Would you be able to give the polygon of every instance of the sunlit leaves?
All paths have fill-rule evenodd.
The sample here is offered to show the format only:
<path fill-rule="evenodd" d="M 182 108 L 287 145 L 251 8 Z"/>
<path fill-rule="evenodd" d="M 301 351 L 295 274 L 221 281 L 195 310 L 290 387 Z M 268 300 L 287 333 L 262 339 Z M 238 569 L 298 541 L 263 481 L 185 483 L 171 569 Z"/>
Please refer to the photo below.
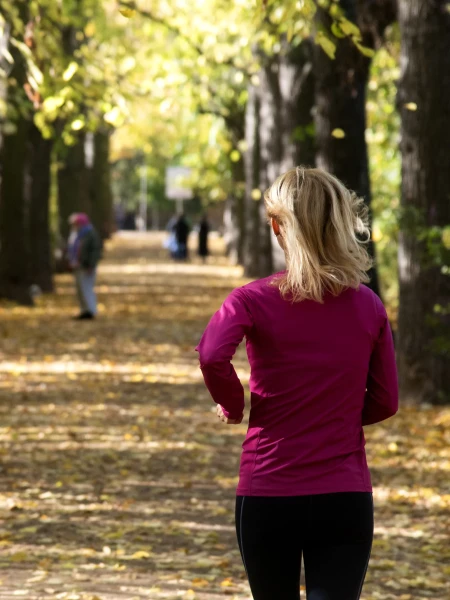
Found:
<path fill-rule="evenodd" d="M 323 50 L 327 54 L 330 59 L 334 59 L 336 52 L 336 45 L 323 31 L 319 31 L 315 37 L 315 41 Z"/>
<path fill-rule="evenodd" d="M 344 32 L 336 21 L 333 21 L 332 25 L 331 23 L 331 32 L 332 32 L 334 36 L 340 39 L 345 38 L 345 32 Z"/>
<path fill-rule="evenodd" d="M 365 56 L 369 58 L 373 58 L 375 55 L 375 51 L 371 48 L 364 46 L 358 42 L 354 42 L 359 51 Z"/>
<path fill-rule="evenodd" d="M 418 107 L 418 105 L 414 102 L 407 102 L 409 103 L 405 103 L 404 106 L 407 110 L 413 112 L 417 111 Z"/>
<path fill-rule="evenodd" d="M 110 125 L 115 127 L 119 127 L 124 121 L 124 117 L 122 112 L 119 107 L 116 106 L 104 114 L 104 121 Z"/>
<path fill-rule="evenodd" d="M 133 17 L 136 13 L 136 12 L 134 9 L 122 7 L 120 8 L 119 9 L 119 13 L 124 17 L 128 19 Z"/>
<path fill-rule="evenodd" d="M 359 27 L 354 23 L 344 17 L 340 17 L 338 24 L 341 31 L 346 35 L 358 40 L 361 39 L 361 33 Z"/>
<path fill-rule="evenodd" d="M 79 117 L 73 121 L 72 121 L 70 126 L 73 131 L 80 131 L 85 126 L 85 122 L 84 118 L 80 116 L 81 117 Z"/>
<path fill-rule="evenodd" d="M 232 162 L 237 162 L 240 160 L 241 156 L 240 152 L 237 150 L 233 150 L 230 154 L 230 158 Z"/>
<path fill-rule="evenodd" d="M 69 82 L 78 70 L 79 66 L 76 62 L 72 61 L 73 62 L 70 62 L 67 68 L 64 72 L 62 76 L 63 81 L 68 82 Z"/>
<path fill-rule="evenodd" d="M 336 138 L 337 139 L 344 139 L 346 136 L 345 131 L 340 128 L 335 128 L 331 133 L 332 137 Z"/>

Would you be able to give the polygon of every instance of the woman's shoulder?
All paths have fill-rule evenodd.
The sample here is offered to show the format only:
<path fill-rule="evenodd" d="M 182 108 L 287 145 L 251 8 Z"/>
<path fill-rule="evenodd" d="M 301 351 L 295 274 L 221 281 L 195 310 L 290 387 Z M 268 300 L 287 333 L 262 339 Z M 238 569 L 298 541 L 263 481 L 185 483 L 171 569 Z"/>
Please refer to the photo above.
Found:
<path fill-rule="evenodd" d="M 250 299 L 263 296 L 280 296 L 279 289 L 273 283 L 275 279 L 284 273 L 277 273 L 264 278 L 258 279 L 250 282 L 240 287 L 236 288 L 232 293 L 239 296 L 243 299 L 252 300 Z"/>

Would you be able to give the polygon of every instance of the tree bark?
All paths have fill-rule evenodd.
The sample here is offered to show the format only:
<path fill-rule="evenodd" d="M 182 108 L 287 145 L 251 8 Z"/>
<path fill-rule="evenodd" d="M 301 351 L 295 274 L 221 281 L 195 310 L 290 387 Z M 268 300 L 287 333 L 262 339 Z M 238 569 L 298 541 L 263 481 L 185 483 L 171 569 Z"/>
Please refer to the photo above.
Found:
<path fill-rule="evenodd" d="M 283 156 L 283 136 L 282 103 L 279 74 L 279 55 L 271 57 L 262 57 L 263 65 L 259 75 L 260 81 L 259 89 L 260 109 L 260 131 L 259 186 L 261 197 L 259 204 L 260 218 L 259 234 L 260 238 L 259 263 L 259 277 L 269 276 L 273 271 L 273 255 L 271 231 L 267 219 L 263 196 L 265 191 L 281 173 L 281 163 Z"/>
<path fill-rule="evenodd" d="M 63 148 L 63 154 L 59 157 L 60 165 L 58 172 L 58 207 L 60 228 L 60 232 L 63 239 L 66 240 L 69 234 L 70 228 L 68 222 L 69 216 L 75 212 L 90 212 L 90 201 L 89 196 L 88 173 L 86 168 L 85 153 L 85 134 L 80 134 L 77 139 L 75 145 Z"/>
<path fill-rule="evenodd" d="M 436 232 L 450 225 L 450 170 L 448 166 L 448 152 L 450 136 L 450 17 L 445 0 L 426 2 L 422 0 L 399 0 L 399 20 L 402 40 L 401 55 L 402 71 L 398 97 L 401 114 L 402 191 L 401 200 L 403 215 L 399 244 L 400 303 L 398 325 L 398 361 L 402 397 L 413 402 L 450 403 L 450 277 L 434 259 L 426 241 L 434 227 Z M 435 310 L 437 306 L 443 307 L 441 311 Z"/>
<path fill-rule="evenodd" d="M 281 98 L 281 124 L 282 146 L 281 172 L 285 172 L 301 164 L 305 166 L 314 166 L 315 160 L 314 118 L 313 114 L 314 102 L 314 80 L 312 58 L 313 60 L 313 43 L 311 39 L 307 39 L 291 50 L 286 40 L 283 41 L 283 52 L 280 56 L 279 63 L 279 83 Z"/>
<path fill-rule="evenodd" d="M 246 231 L 245 206 L 245 168 L 244 159 L 241 154 L 239 161 L 231 163 L 231 167 L 233 186 L 233 191 L 227 201 L 224 217 L 225 235 L 228 242 L 228 253 L 230 257 L 235 264 L 244 264 L 245 241 Z"/>
<path fill-rule="evenodd" d="M 337 40 L 336 58 L 332 61 L 317 44 L 314 49 L 315 97 L 315 117 L 317 152 L 317 166 L 334 174 L 361 197 L 370 208 L 371 194 L 367 146 L 365 138 L 366 122 L 366 91 L 371 60 L 360 52 L 350 38 Z M 340 5 L 347 19 L 358 25 L 361 31 L 363 45 L 372 49 L 380 46 L 385 28 L 396 19 L 396 2 L 392 0 L 341 0 Z M 329 32 L 331 21 L 327 12 L 319 7 L 316 17 L 317 27 Z M 379 295 L 379 284 L 376 266 L 369 274 L 371 278 L 370 287 Z M 342 129 L 346 136 L 342 139 L 333 137 L 332 132 L 337 129 Z M 368 249 L 375 259 L 375 247 L 372 241 Z"/>
<path fill-rule="evenodd" d="M 52 277 L 53 267 L 50 228 L 50 188 L 51 168 L 52 140 L 44 139 L 41 133 L 34 125 L 30 123 L 29 138 L 30 165 L 29 172 L 31 182 L 30 199 L 29 229 L 31 252 L 31 274 L 32 282 L 36 284 L 45 292 L 53 292 L 53 282 Z"/>
<path fill-rule="evenodd" d="M 240 155 L 238 160 L 234 162 L 230 160 L 230 166 L 232 181 L 232 191 L 227 199 L 224 214 L 224 236 L 227 242 L 227 254 L 234 263 L 243 264 L 244 260 L 244 241 L 246 232 L 245 213 L 245 173 L 244 158 L 239 150 Z M 245 110 L 237 104 L 232 104 L 229 108 L 229 114 L 223 117 L 224 119 L 229 140 L 234 148 L 238 149 L 245 136 Z"/>
<path fill-rule="evenodd" d="M 9 50 L 14 60 L 14 65 L 10 75 L 18 84 L 8 88 L 7 103 L 16 110 L 18 116 L 15 121 L 16 132 L 4 136 L 1 154 L 2 176 L 0 191 L 0 296 L 27 305 L 32 305 L 33 301 L 30 291 L 30 256 L 28 240 L 25 176 L 29 121 L 26 112 L 29 107 L 29 102 L 24 91 L 24 86 L 27 80 L 26 64 L 22 55 L 16 47 L 10 44 Z M 18 5 L 20 19 L 25 24 L 28 19 L 28 2 L 19 0 Z"/>
<path fill-rule="evenodd" d="M 278 74 L 280 98 L 281 104 L 279 108 L 280 115 L 281 151 L 279 170 L 279 175 L 299 165 L 311 166 L 315 165 L 315 147 L 313 110 L 314 106 L 314 80 L 312 60 L 313 56 L 313 43 L 311 39 L 305 40 L 300 44 L 292 48 L 285 38 L 282 38 L 282 51 L 278 58 Z M 272 258 L 274 270 L 279 271 L 285 268 L 285 257 L 284 252 L 277 243 L 275 237 L 271 231 L 272 241 Z"/>
<path fill-rule="evenodd" d="M 94 135 L 94 157 L 92 169 L 90 174 L 91 190 L 91 214 L 93 223 L 103 240 L 109 238 L 113 229 L 113 203 L 111 183 L 109 157 L 110 143 L 110 133 L 105 130 L 103 131 L 97 131 Z"/>
<path fill-rule="evenodd" d="M 245 198 L 246 232 L 244 246 L 244 270 L 247 277 L 259 277 L 261 273 L 260 269 L 259 260 L 261 250 L 260 241 L 260 209 L 261 199 L 254 196 L 260 189 L 260 168 L 259 164 L 260 158 L 260 102 L 258 90 L 255 86 L 250 85 L 246 109 L 245 132 L 247 149 L 245 156 L 245 169 L 246 187 Z"/>

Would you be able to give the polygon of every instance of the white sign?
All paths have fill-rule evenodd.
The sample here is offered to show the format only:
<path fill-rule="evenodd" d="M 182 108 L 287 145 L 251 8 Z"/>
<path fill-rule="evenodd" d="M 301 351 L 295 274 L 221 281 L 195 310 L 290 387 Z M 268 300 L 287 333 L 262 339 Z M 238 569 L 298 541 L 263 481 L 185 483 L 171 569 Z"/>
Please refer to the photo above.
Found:
<path fill-rule="evenodd" d="M 175 200 L 190 200 L 193 196 L 193 192 L 187 183 L 187 181 L 191 176 L 191 169 L 187 167 L 175 166 L 166 168 L 166 197 Z"/>

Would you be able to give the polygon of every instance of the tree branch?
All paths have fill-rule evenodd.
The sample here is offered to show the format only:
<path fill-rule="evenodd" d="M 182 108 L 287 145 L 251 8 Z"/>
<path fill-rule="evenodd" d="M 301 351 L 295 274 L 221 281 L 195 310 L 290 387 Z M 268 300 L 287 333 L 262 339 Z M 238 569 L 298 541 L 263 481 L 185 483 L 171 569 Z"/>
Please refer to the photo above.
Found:
<path fill-rule="evenodd" d="M 237 67 L 233 60 L 231 58 L 219 63 L 211 57 L 206 55 L 204 49 L 199 45 L 194 42 L 187 36 L 176 26 L 155 15 L 149 11 L 138 7 L 135 1 L 131 0 L 120 0 L 119 5 L 121 7 L 136 11 L 139 15 L 165 28 L 169 31 L 173 33 L 188 44 L 198 55 L 206 58 L 207 62 L 214 66 L 219 66 L 223 65 L 232 67 L 247 74 L 249 73 L 245 70 Z"/>

